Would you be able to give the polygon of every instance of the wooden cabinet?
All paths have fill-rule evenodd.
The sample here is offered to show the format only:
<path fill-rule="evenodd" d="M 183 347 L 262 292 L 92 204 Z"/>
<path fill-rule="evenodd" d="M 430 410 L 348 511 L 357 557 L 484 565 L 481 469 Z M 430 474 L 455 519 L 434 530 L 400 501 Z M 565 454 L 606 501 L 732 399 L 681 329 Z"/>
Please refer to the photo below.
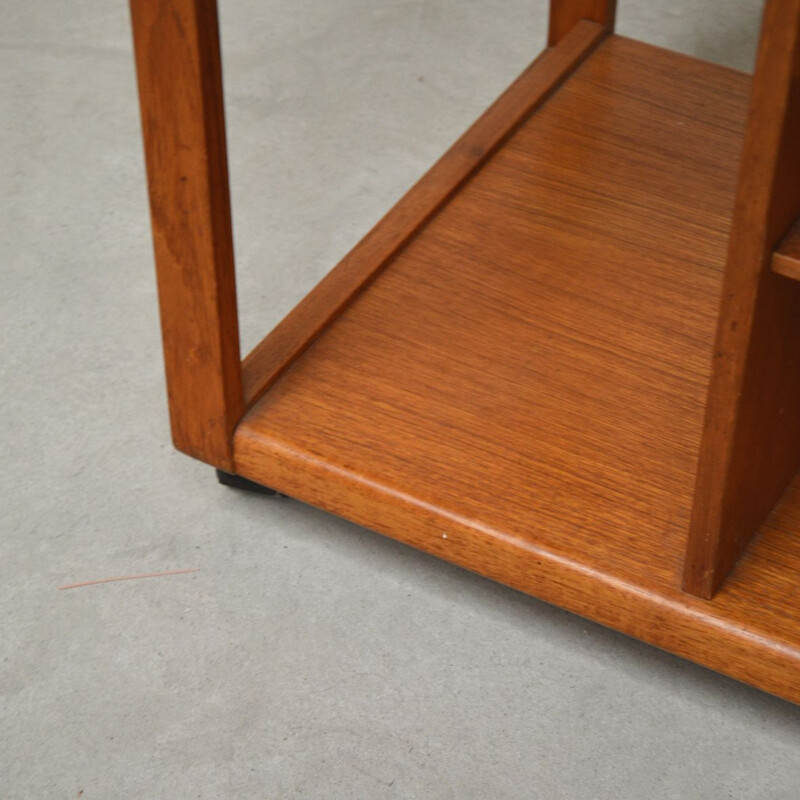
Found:
<path fill-rule="evenodd" d="M 800 699 L 800 313 L 800 0 L 767 0 L 754 77 L 614 35 L 614 1 L 552 0 L 549 46 L 358 245 L 241 363 L 239 355 L 217 20 L 214 0 L 132 0 L 133 17 L 173 437 L 177 447 L 231 475 L 267 486 L 793 701 Z"/>

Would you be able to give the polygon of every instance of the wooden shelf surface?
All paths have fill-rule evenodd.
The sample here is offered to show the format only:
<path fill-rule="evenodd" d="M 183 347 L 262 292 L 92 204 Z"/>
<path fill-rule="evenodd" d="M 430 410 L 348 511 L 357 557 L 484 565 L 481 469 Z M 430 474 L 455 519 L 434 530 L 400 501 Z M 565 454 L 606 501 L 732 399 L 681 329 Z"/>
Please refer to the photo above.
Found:
<path fill-rule="evenodd" d="M 800 488 L 792 488 L 713 601 L 704 601 L 680 592 L 681 576 L 750 81 L 737 72 L 614 36 L 607 38 L 436 213 L 272 385 L 239 425 L 233 446 L 237 473 L 789 699 L 800 701 Z"/>

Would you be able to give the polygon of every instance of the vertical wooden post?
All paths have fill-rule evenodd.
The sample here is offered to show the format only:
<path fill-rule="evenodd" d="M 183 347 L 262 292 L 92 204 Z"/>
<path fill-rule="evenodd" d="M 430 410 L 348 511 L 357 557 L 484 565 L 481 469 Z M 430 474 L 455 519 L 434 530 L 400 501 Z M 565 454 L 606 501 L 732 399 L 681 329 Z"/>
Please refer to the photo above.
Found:
<path fill-rule="evenodd" d="M 768 0 L 759 50 L 724 283 L 684 576 L 684 590 L 706 598 L 712 596 L 800 466 L 800 284 L 770 272 L 771 253 L 800 213 L 800 0 Z"/>
<path fill-rule="evenodd" d="M 220 468 L 232 471 L 232 432 L 244 411 L 239 346 L 217 11 L 215 0 L 130 0 L 150 201 L 172 437 L 176 448 Z"/>
<path fill-rule="evenodd" d="M 580 20 L 585 19 L 604 25 L 609 31 L 613 31 L 615 23 L 617 0 L 550 0 L 550 15 L 548 45 L 552 47 L 558 43 Z"/>

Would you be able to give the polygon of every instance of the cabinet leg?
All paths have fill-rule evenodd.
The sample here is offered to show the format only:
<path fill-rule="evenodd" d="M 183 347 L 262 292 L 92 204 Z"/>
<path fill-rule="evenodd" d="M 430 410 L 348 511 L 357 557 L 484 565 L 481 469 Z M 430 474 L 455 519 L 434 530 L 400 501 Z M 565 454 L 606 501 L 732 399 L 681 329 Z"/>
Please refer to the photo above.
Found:
<path fill-rule="evenodd" d="M 249 480 L 238 475 L 229 473 L 222 470 L 217 469 L 216 474 L 219 483 L 232 488 L 262 494 L 277 496 L 282 496 L 279 492 Z"/>

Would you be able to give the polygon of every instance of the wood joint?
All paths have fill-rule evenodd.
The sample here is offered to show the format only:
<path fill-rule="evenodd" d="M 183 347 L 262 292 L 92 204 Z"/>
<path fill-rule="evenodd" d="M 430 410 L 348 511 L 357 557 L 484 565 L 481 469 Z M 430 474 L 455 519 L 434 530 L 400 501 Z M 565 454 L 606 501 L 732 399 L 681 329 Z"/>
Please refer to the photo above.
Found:
<path fill-rule="evenodd" d="M 780 243 L 772 255 L 772 270 L 776 273 L 795 280 L 800 280 L 800 220 L 799 220 Z"/>

